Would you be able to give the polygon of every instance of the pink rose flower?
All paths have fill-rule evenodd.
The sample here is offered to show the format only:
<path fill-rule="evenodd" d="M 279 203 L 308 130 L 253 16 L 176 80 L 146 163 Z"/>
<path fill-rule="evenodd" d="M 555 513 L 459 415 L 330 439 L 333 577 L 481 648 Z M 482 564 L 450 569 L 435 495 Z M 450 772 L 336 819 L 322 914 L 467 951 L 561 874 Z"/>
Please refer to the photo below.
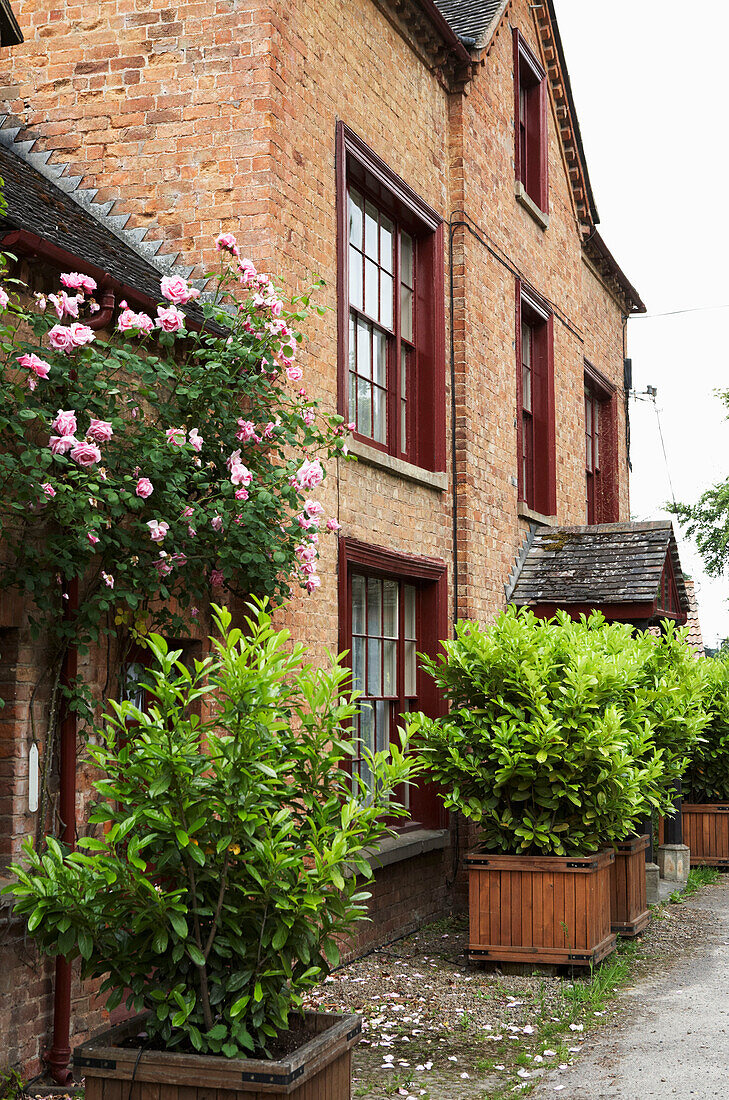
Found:
<path fill-rule="evenodd" d="M 83 441 L 76 444 L 70 452 L 70 458 L 78 464 L 85 467 L 93 465 L 101 460 L 101 453 L 99 448 L 96 444 Z"/>
<path fill-rule="evenodd" d="M 314 575 L 316 572 L 316 565 L 315 561 L 301 561 L 299 565 L 300 572 L 306 575 Z"/>
<path fill-rule="evenodd" d="M 129 308 L 125 308 L 119 315 L 117 319 L 117 331 L 124 332 L 133 330 L 138 328 L 138 321 L 137 314 Z"/>
<path fill-rule="evenodd" d="M 168 307 L 159 306 L 157 310 L 156 326 L 162 329 L 166 332 L 173 333 L 184 329 L 185 319 L 185 315 L 173 305 Z"/>
<path fill-rule="evenodd" d="M 241 282 L 245 285 L 253 282 L 257 274 L 255 266 L 250 259 L 241 259 L 238 266 Z"/>
<path fill-rule="evenodd" d="M 71 323 L 69 331 L 73 347 L 80 347 L 95 341 L 95 334 L 91 328 L 78 322 Z"/>
<path fill-rule="evenodd" d="M 87 438 L 92 440 L 97 443 L 104 443 L 109 441 L 113 435 L 113 431 L 111 423 L 93 418 L 91 418 L 89 427 L 86 434 Z"/>
<path fill-rule="evenodd" d="M 89 295 L 98 288 L 95 279 L 77 272 L 66 273 L 60 275 L 60 282 L 67 288 L 80 290 Z"/>
<path fill-rule="evenodd" d="M 5 289 L 0 287 L 0 310 L 5 310 L 9 303 L 9 296 Z"/>
<path fill-rule="evenodd" d="M 236 500 L 245 500 L 249 499 L 249 491 L 245 488 L 241 487 L 236 490 L 234 495 Z"/>
<path fill-rule="evenodd" d="M 197 533 L 196 528 L 192 527 L 194 526 L 188 525 L 188 533 L 191 538 L 195 538 Z"/>
<path fill-rule="evenodd" d="M 210 573 L 210 582 L 213 587 L 219 587 L 223 585 L 224 581 L 224 576 L 223 572 L 219 569 L 212 569 Z"/>
<path fill-rule="evenodd" d="M 304 422 L 307 426 L 311 426 L 315 420 L 315 410 L 308 408 L 303 411 L 303 418 Z"/>
<path fill-rule="evenodd" d="M 143 477 L 138 480 L 135 489 L 135 494 L 142 499 L 147 499 L 153 492 L 153 484 L 149 478 Z"/>
<path fill-rule="evenodd" d="M 274 297 L 268 299 L 268 304 L 271 310 L 272 315 L 277 318 L 280 317 L 283 311 L 283 302 L 279 299 Z"/>
<path fill-rule="evenodd" d="M 220 515 L 216 514 L 211 521 L 211 525 L 213 529 L 216 533 L 220 533 L 223 529 L 223 520 Z"/>
<path fill-rule="evenodd" d="M 168 443 L 175 447 L 182 447 L 186 441 L 186 430 L 183 426 L 179 428 L 170 428 L 165 431 L 166 437 Z"/>
<path fill-rule="evenodd" d="M 328 531 L 333 532 L 339 531 L 341 528 L 341 524 L 335 519 L 331 518 L 327 520 L 326 525 Z"/>
<path fill-rule="evenodd" d="M 56 491 L 53 486 L 49 483 L 42 483 L 41 488 L 45 495 L 52 499 L 52 498 L 56 496 Z"/>
<path fill-rule="evenodd" d="M 17 358 L 19 365 L 33 372 L 39 378 L 47 379 L 50 369 L 50 365 L 39 357 L 34 353 L 26 353 Z"/>
<path fill-rule="evenodd" d="M 235 436 L 237 440 L 246 442 L 256 438 L 255 426 L 252 422 L 239 419 L 237 422 L 239 429 Z"/>
<path fill-rule="evenodd" d="M 60 325 L 55 325 L 48 331 L 48 339 L 51 347 L 58 351 L 69 352 L 74 347 L 72 336 L 68 327 Z"/>
<path fill-rule="evenodd" d="M 57 435 L 49 437 L 49 445 L 51 452 L 55 455 L 66 453 L 78 444 L 78 441 L 74 435 L 66 435 L 62 436 Z"/>
<path fill-rule="evenodd" d="M 202 437 L 200 436 L 197 428 L 194 428 L 189 431 L 188 438 L 188 442 L 197 453 L 201 451 L 204 441 Z"/>
<path fill-rule="evenodd" d="M 147 522 L 147 525 L 150 531 L 150 536 L 152 541 L 159 542 L 163 541 L 169 530 L 169 525 L 163 521 L 152 520 Z"/>
<path fill-rule="evenodd" d="M 183 305 L 200 296 L 200 291 L 194 287 L 190 287 L 184 279 L 178 276 L 163 276 L 160 285 L 162 295 L 169 301 L 177 305 Z"/>
<path fill-rule="evenodd" d="M 77 430 L 77 420 L 75 414 L 75 410 L 69 410 L 67 411 L 59 410 L 51 426 L 53 430 L 64 436 L 69 436 L 74 434 Z"/>
<path fill-rule="evenodd" d="M 239 253 L 236 237 L 231 233 L 227 233 L 221 233 L 216 239 L 215 243 L 217 251 L 226 251 L 237 257 Z"/>
<path fill-rule="evenodd" d="M 102 570 L 101 576 L 107 586 L 113 590 L 115 581 L 113 576 Z"/>
<path fill-rule="evenodd" d="M 251 482 L 253 476 L 246 466 L 237 462 L 231 467 L 230 478 L 233 485 L 247 487 Z"/>
<path fill-rule="evenodd" d="M 324 472 L 318 458 L 312 462 L 305 460 L 297 471 L 296 476 L 298 482 L 302 489 L 310 489 L 315 488 L 323 482 Z"/>
<path fill-rule="evenodd" d="M 309 519 L 303 512 L 297 516 L 297 523 L 301 529 L 307 531 L 311 528 L 317 526 L 318 521 L 315 519 Z"/>
<path fill-rule="evenodd" d="M 194 619 L 198 618 L 199 614 L 199 609 L 196 607 L 191 607 L 190 612 L 191 617 L 196 618 Z"/>
<path fill-rule="evenodd" d="M 165 552 L 161 550 L 158 561 L 154 563 L 154 566 L 157 570 L 160 578 L 167 576 L 172 572 L 173 566 L 170 562 Z"/>
<path fill-rule="evenodd" d="M 87 539 L 91 545 L 96 545 L 100 541 L 98 537 L 88 531 L 87 535 Z"/>
<path fill-rule="evenodd" d="M 154 327 L 154 322 L 151 316 L 143 311 L 136 314 L 137 327 L 140 333 L 147 335 L 151 333 Z"/>
<path fill-rule="evenodd" d="M 226 461 L 226 464 L 229 471 L 231 471 L 233 466 L 241 463 L 241 453 L 240 449 L 235 450 Z"/>
<path fill-rule="evenodd" d="M 300 561 L 307 562 L 315 561 L 317 557 L 317 551 L 315 547 L 311 545 L 300 544 L 295 549 L 295 554 Z"/>
<path fill-rule="evenodd" d="M 301 368 L 296 365 L 286 367 L 286 375 L 290 382 L 299 382 L 303 376 L 303 372 Z"/>
<path fill-rule="evenodd" d="M 318 517 L 322 515 L 324 511 L 324 507 L 320 502 L 312 500 L 307 500 L 304 505 L 304 510 L 310 518 Z"/>
<path fill-rule="evenodd" d="M 306 589 L 309 594 L 321 586 L 321 578 L 317 575 L 312 575 L 307 577 L 305 584 Z"/>
<path fill-rule="evenodd" d="M 53 304 L 59 320 L 63 319 L 65 313 L 77 319 L 79 314 L 79 304 L 84 300 L 82 295 L 69 296 L 65 291 L 61 291 L 60 295 L 49 294 L 48 299 Z"/>

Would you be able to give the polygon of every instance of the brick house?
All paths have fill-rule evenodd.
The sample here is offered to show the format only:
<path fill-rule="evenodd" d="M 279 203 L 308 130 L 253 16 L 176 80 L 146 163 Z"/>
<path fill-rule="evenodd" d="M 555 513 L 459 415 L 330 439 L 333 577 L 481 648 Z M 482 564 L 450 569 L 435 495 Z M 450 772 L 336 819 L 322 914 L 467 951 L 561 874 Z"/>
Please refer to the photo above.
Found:
<path fill-rule="evenodd" d="M 387 743 L 399 712 L 440 705 L 415 661 L 416 650 L 434 651 L 455 617 L 489 618 L 503 608 L 530 539 L 546 527 L 612 524 L 628 520 L 628 432 L 625 363 L 627 318 L 645 307 L 601 237 L 552 0 L 318 0 L 219 0 L 215 3 L 121 0 L 116 5 L 24 2 L 17 15 L 25 42 L 0 50 L 1 174 L 20 180 L 0 233 L 35 279 L 73 255 L 75 269 L 94 271 L 108 292 L 142 303 L 154 295 L 149 283 L 179 260 L 201 273 L 215 261 L 213 240 L 222 229 L 235 232 L 244 253 L 295 288 L 317 273 L 327 281 L 321 301 L 332 308 L 310 331 L 305 363 L 307 388 L 355 424 L 350 450 L 357 459 L 330 469 L 321 500 L 342 525 L 341 538 L 322 546 L 322 589 L 287 612 L 295 635 L 309 642 L 314 659 L 330 648 L 350 649 L 355 677 L 365 696 L 358 734 L 376 748 Z M 460 838 L 429 791 L 411 793 L 411 824 L 381 852 L 372 906 L 373 923 L 362 930 L 357 949 L 400 935 L 452 906 Z M 22 605 L 10 596 L 0 604 L 3 684 L 17 705 L 3 716 L 2 742 L 10 793 L 0 809 L 0 850 L 6 860 L 34 825 L 27 809 L 27 688 L 34 659 L 23 634 Z M 36 1073 L 53 1018 L 51 969 L 35 960 L 4 909 L 3 982 L 11 983 L 0 1008 L 0 1032 L 8 1061 Z M 104 1018 L 90 993 L 74 984 L 73 1041 Z M 103 677 L 98 659 L 88 671 L 94 683 Z"/>

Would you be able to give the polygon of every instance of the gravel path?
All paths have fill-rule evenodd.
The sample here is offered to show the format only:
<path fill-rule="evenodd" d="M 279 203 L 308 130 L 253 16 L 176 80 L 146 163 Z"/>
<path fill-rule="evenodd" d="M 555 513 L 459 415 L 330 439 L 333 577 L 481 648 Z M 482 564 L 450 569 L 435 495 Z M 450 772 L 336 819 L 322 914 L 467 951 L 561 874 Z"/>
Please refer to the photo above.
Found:
<path fill-rule="evenodd" d="M 668 1041 L 658 1029 L 665 1012 L 681 1013 L 682 996 L 691 1010 L 689 974 L 706 972 L 706 998 L 717 998 L 711 1017 L 696 1017 L 695 1036 L 676 1058 L 704 1057 L 716 1049 L 717 1037 L 729 1041 L 726 995 L 718 989 L 724 957 L 729 960 L 729 884 L 707 887 L 685 904 L 664 906 L 637 945 L 607 964 L 629 972 L 629 983 L 616 999 L 585 977 L 503 974 L 497 969 L 469 968 L 463 958 L 468 935 L 466 918 L 441 922 L 339 970 L 311 996 L 312 1007 L 356 1010 L 364 1016 L 363 1038 L 354 1055 L 353 1100 L 504 1100 L 517 1096 L 628 1100 L 676 1097 L 686 1100 L 714 1097 L 729 1099 L 729 1077 L 719 1091 L 699 1092 L 693 1079 L 708 1080 L 696 1067 L 674 1080 L 675 1070 L 660 1073 L 656 1079 L 659 1091 L 649 1092 L 636 1068 L 653 1044 L 659 1058 Z M 636 1036 L 643 1040 L 630 1070 L 621 1078 L 623 1056 Z M 625 1080 L 625 1091 L 620 1092 L 616 1082 Z M 722 948 L 727 956 L 713 957 Z"/>
<path fill-rule="evenodd" d="M 532 1095 L 536 1098 L 560 1096 L 584 1100 L 664 1100 L 674 1097 L 684 1100 L 726 1100 L 729 1093 L 729 883 L 725 877 L 718 886 L 706 888 L 685 902 L 684 913 L 699 918 L 704 930 L 697 951 L 691 958 L 679 957 L 658 976 L 647 976 L 621 994 L 620 1000 L 628 1015 L 622 1026 L 599 1033 L 588 1052 L 557 1080 L 550 1075 Z"/>

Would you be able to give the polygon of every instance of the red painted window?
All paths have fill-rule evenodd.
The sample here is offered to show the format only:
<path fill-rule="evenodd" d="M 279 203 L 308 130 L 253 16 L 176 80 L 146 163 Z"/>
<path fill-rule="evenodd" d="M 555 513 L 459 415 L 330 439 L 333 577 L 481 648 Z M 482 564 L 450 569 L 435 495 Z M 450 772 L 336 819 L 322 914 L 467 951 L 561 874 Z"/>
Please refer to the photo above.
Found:
<path fill-rule="evenodd" d="M 666 560 L 661 578 L 657 608 L 659 613 L 672 617 L 680 617 L 681 611 L 673 567 L 669 553 Z"/>
<path fill-rule="evenodd" d="M 357 749 L 351 767 L 369 787 L 373 778 L 363 750 L 382 751 L 396 738 L 402 715 L 414 709 L 435 715 L 442 713 L 442 704 L 430 679 L 419 669 L 418 651 L 436 655 L 440 639 L 447 634 L 446 572 L 444 563 L 394 553 L 347 538 L 340 539 L 340 648 L 349 652 L 353 688 L 361 693 L 360 712 L 351 731 Z M 412 820 L 438 826 L 444 818 L 431 786 L 423 785 L 399 792 L 399 798 L 409 806 Z"/>
<path fill-rule="evenodd" d="M 548 207 L 547 147 L 547 102 L 546 79 L 544 69 L 515 28 L 514 34 L 515 100 L 515 159 L 516 177 L 534 203 L 546 214 Z"/>
<path fill-rule="evenodd" d="M 340 414 L 355 425 L 354 434 L 365 443 L 399 458 L 433 470 L 445 469 L 445 373 L 442 220 L 342 123 L 338 130 L 338 199 L 340 210 L 339 288 Z"/>
<path fill-rule="evenodd" d="M 519 468 L 519 499 L 531 509 L 544 515 L 554 515 L 556 510 L 555 442 L 554 437 L 554 393 L 552 355 L 552 315 L 543 303 L 519 287 L 517 291 L 517 396 L 518 404 L 517 433 Z"/>
<path fill-rule="evenodd" d="M 617 453 L 617 436 L 615 387 L 587 362 L 585 368 L 584 405 L 585 456 L 586 524 L 595 524 L 619 521 Z"/>

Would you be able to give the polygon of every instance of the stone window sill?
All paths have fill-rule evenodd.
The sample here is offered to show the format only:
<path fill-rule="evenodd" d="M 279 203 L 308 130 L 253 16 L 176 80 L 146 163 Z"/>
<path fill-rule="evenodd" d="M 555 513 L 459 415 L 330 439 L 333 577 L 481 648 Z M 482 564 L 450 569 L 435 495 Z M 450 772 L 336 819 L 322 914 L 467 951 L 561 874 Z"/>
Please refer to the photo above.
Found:
<path fill-rule="evenodd" d="M 375 848 L 367 850 L 362 854 L 375 872 L 380 869 L 433 851 L 445 849 L 449 842 L 449 833 L 448 829 L 438 830 L 417 829 L 384 838 Z"/>
<path fill-rule="evenodd" d="M 387 471 L 394 475 L 439 492 L 445 492 L 448 487 L 448 476 L 446 472 L 438 472 L 430 471 L 386 453 L 368 445 L 357 439 L 351 439 L 348 444 L 348 451 L 355 456 L 362 462 L 370 466 Z"/>
<path fill-rule="evenodd" d="M 543 526 L 556 526 L 557 522 L 557 517 L 544 515 L 530 508 L 523 502 L 519 502 L 517 508 L 518 516 Z"/>
<path fill-rule="evenodd" d="M 515 181 L 515 194 L 517 201 L 532 217 L 542 230 L 547 230 L 549 223 L 549 216 L 540 209 L 526 191 L 521 181 Z"/>

